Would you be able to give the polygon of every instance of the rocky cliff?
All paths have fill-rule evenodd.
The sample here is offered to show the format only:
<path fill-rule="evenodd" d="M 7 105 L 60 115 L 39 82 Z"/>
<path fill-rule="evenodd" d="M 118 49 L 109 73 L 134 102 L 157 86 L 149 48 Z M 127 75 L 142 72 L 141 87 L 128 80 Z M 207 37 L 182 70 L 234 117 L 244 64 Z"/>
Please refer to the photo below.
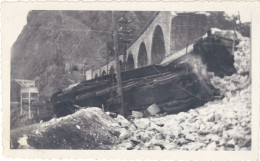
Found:
<path fill-rule="evenodd" d="M 37 81 L 41 96 L 47 98 L 54 92 L 60 88 L 64 88 L 71 84 L 83 80 L 82 71 L 74 67 L 73 64 L 84 64 L 88 68 L 98 67 L 106 63 L 107 46 L 112 40 L 112 12 L 108 11 L 30 11 L 27 17 L 27 22 L 12 48 L 11 59 L 11 78 L 28 79 L 36 79 Z M 117 20 L 124 14 L 127 19 L 133 20 L 133 22 L 126 27 L 134 31 L 129 36 L 129 38 L 134 37 L 146 23 L 153 14 L 152 12 L 116 12 L 115 17 Z M 124 45 L 120 43 L 120 50 L 122 51 Z"/>

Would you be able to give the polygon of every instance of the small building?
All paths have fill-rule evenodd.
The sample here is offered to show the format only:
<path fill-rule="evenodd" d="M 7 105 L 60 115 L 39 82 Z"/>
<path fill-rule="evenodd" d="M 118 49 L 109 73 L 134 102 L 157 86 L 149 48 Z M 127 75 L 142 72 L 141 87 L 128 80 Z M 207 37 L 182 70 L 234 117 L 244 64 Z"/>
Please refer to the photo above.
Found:
<path fill-rule="evenodd" d="M 14 79 L 11 83 L 11 104 L 17 104 L 19 100 L 20 115 L 28 114 L 29 119 L 33 118 L 32 117 L 32 105 L 38 102 L 39 100 L 39 93 L 38 89 L 35 85 L 35 81 L 31 80 Z"/>

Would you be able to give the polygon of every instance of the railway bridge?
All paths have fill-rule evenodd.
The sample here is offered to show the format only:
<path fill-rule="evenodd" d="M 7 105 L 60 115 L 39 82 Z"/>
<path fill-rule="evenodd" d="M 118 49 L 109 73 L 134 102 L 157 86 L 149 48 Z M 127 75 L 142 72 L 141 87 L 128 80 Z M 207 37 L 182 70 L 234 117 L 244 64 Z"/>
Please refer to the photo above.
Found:
<path fill-rule="evenodd" d="M 123 59 L 123 55 L 119 55 L 120 65 L 122 65 L 124 61 L 126 64 L 126 70 L 129 70 L 142 67 L 153 64 L 159 64 L 166 58 L 173 55 L 182 49 L 187 47 L 189 43 L 198 38 L 204 35 L 208 29 L 207 26 L 207 15 L 204 13 L 195 12 L 189 13 L 184 13 L 161 11 L 163 12 L 155 12 L 155 13 L 145 27 L 141 30 L 137 36 L 128 47 L 126 51 L 126 60 Z M 115 62 L 114 60 L 103 66 L 98 69 L 86 71 L 86 78 L 87 80 L 107 74 L 115 73 Z M 182 55 L 176 54 L 175 60 Z"/>

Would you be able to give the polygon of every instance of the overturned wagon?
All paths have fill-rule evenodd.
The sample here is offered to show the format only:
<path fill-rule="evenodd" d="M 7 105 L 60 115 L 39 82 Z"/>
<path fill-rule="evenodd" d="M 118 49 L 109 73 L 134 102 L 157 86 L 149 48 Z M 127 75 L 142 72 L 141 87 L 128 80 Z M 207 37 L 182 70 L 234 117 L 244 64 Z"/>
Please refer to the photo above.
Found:
<path fill-rule="evenodd" d="M 206 80 L 200 80 L 197 75 L 192 72 L 192 68 L 187 64 L 183 64 L 177 67 L 172 64 L 165 65 L 167 66 L 159 65 L 153 65 L 121 73 L 122 77 L 122 85 L 125 105 L 127 114 L 133 110 L 144 110 L 150 105 L 154 103 L 158 105 L 164 110 L 168 112 L 174 112 L 197 106 L 206 102 L 207 101 L 212 99 L 214 94 L 212 91 L 213 87 L 209 83 L 201 82 Z M 87 81 L 82 82 L 76 86 L 66 90 L 55 93 L 52 97 L 52 101 L 54 105 L 54 111 L 58 117 L 73 113 L 79 107 L 94 107 L 92 106 L 103 107 L 107 111 L 119 112 L 120 106 L 120 100 L 117 92 L 116 75 L 107 75 L 102 77 Z"/>
<path fill-rule="evenodd" d="M 185 54 L 175 61 L 164 61 L 167 62 L 160 65 L 152 65 L 141 68 L 125 71 L 121 73 L 124 102 L 125 109 L 127 114 L 130 114 L 132 110 L 141 111 L 145 109 L 152 104 L 156 103 L 160 108 L 169 113 L 173 113 L 190 109 L 203 104 L 213 99 L 217 92 L 217 91 L 211 84 L 206 72 L 202 71 L 207 69 L 203 67 L 203 63 L 207 65 L 209 70 L 220 76 L 229 75 L 235 72 L 233 63 L 234 59 L 231 53 L 234 41 L 220 35 L 210 35 L 206 38 L 203 38 L 193 45 L 193 49 L 189 54 Z M 75 86 L 56 93 L 50 98 L 54 106 L 54 112 L 59 117 L 70 114 L 82 107 L 92 107 L 94 106 L 102 108 L 106 111 L 120 112 L 120 98 L 117 91 L 117 82 L 116 75 L 106 75 L 90 80 L 84 81 Z M 202 61 L 198 63 L 197 59 Z M 197 68 L 202 65 L 201 69 Z"/>

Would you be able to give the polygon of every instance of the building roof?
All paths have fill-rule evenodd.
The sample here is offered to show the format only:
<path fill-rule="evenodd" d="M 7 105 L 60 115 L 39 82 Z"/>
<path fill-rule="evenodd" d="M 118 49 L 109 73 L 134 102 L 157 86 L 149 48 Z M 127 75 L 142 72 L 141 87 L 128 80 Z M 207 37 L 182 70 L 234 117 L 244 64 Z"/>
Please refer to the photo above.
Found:
<path fill-rule="evenodd" d="M 28 88 L 31 87 L 35 87 L 35 81 L 33 80 L 28 80 L 18 79 L 14 79 L 14 81 L 15 81 L 22 87 Z"/>

